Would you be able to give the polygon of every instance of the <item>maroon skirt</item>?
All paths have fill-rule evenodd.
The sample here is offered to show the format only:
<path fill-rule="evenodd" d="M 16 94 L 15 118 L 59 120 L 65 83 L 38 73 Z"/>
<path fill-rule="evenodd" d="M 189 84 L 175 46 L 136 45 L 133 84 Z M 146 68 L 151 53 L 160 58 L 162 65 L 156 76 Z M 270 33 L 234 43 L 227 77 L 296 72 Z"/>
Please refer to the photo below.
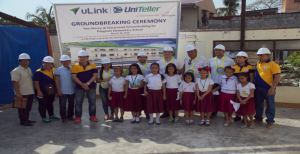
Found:
<path fill-rule="evenodd" d="M 231 105 L 230 100 L 235 101 L 236 99 L 236 94 L 230 94 L 222 92 L 221 91 L 218 97 L 217 102 L 216 108 L 217 106 L 217 111 L 223 112 L 227 112 L 232 113 L 235 111 L 232 104 Z"/>
<path fill-rule="evenodd" d="M 195 93 L 193 92 L 183 92 L 182 95 L 182 109 L 186 111 L 193 111 L 195 109 L 195 105 L 193 104 L 195 97 Z"/>
<path fill-rule="evenodd" d="M 255 113 L 255 103 L 253 97 L 251 98 L 246 102 L 249 102 L 245 104 L 241 104 L 239 110 L 235 113 L 238 115 L 254 115 Z M 246 99 L 246 97 L 241 97 L 242 100 Z M 239 99 L 238 102 L 240 102 Z"/>
<path fill-rule="evenodd" d="M 141 112 L 142 110 L 142 101 L 141 103 L 142 98 L 141 97 L 142 91 L 141 89 L 143 88 L 136 89 L 132 89 L 128 88 L 128 90 L 124 105 L 124 111 Z"/>
<path fill-rule="evenodd" d="M 148 99 L 143 95 L 141 95 L 141 96 L 142 110 L 146 110 L 146 106 L 147 108 L 146 104 L 147 105 L 146 101 Z M 141 92 L 141 94 L 144 94 L 144 88 L 140 88 Z"/>
<path fill-rule="evenodd" d="M 173 110 L 171 111 L 181 110 L 180 100 L 176 100 L 177 96 L 178 89 L 177 88 L 175 89 L 170 89 L 166 88 L 166 110 Z"/>
<path fill-rule="evenodd" d="M 125 93 L 124 91 L 122 92 L 117 92 L 111 91 L 111 95 L 112 99 L 108 102 L 110 102 L 109 106 L 112 108 L 118 108 L 116 107 L 123 108 L 124 108 L 124 104 L 125 100 L 124 97 Z"/>
<path fill-rule="evenodd" d="M 205 96 L 203 100 L 199 100 L 199 102 L 197 98 L 197 101 L 195 111 L 198 112 L 215 112 L 216 110 L 214 102 L 213 94 L 211 92 L 209 93 Z M 199 91 L 199 94 L 200 96 L 204 94 L 206 92 L 203 92 Z"/>
<path fill-rule="evenodd" d="M 147 104 L 147 108 L 146 106 L 147 113 L 160 113 L 164 112 L 164 106 L 162 90 L 161 89 L 159 90 L 154 90 L 148 89 Z"/>

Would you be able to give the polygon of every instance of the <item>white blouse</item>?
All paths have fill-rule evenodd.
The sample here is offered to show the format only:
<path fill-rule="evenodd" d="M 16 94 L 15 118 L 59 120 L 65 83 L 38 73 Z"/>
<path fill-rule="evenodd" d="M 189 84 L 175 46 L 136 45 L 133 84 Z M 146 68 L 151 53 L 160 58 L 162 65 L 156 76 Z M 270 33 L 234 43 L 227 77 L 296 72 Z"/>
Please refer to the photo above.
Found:
<path fill-rule="evenodd" d="M 181 92 L 195 92 L 196 88 L 196 83 L 192 82 L 188 83 L 184 82 L 183 81 L 180 85 L 178 90 Z"/>
<path fill-rule="evenodd" d="M 238 81 L 237 77 L 233 75 L 229 78 L 228 79 L 226 75 L 222 75 L 220 79 L 218 84 L 221 85 L 221 92 L 227 93 L 230 94 L 236 94 L 236 92 Z"/>
<path fill-rule="evenodd" d="M 167 84 L 166 82 L 166 88 L 171 88 L 169 89 L 174 88 L 178 88 L 180 83 L 182 82 L 181 77 L 182 76 L 175 74 L 177 75 L 171 76 L 170 76 L 166 74 L 164 74 L 164 75 L 166 79 Z"/>
<path fill-rule="evenodd" d="M 137 88 L 131 88 L 130 85 L 141 85 L 141 81 L 144 80 L 144 76 L 140 74 L 138 74 L 134 76 L 132 75 L 125 76 L 127 77 L 124 79 L 129 81 L 129 88 L 132 89 L 139 89 Z"/>
<path fill-rule="evenodd" d="M 146 83 L 147 81 L 147 85 L 148 89 L 155 90 L 163 89 L 162 88 L 162 84 L 165 83 L 166 83 L 166 79 L 165 78 L 162 82 L 161 78 L 161 74 L 158 74 L 154 75 L 151 73 L 147 75 L 146 76 L 144 80 Z"/>
<path fill-rule="evenodd" d="M 104 69 L 103 71 L 105 79 L 109 78 L 108 77 L 108 71 L 107 73 Z M 115 70 L 111 69 L 110 77 L 114 76 L 114 71 Z M 99 71 L 97 76 L 99 79 L 101 75 L 102 76 L 103 75 L 99 73 L 102 71 Z"/>
<path fill-rule="evenodd" d="M 196 82 L 198 85 L 199 90 L 202 92 L 206 92 L 209 88 L 209 86 L 214 84 L 213 80 L 209 78 L 208 78 L 204 80 L 200 79 L 202 78 L 198 78 L 197 77 Z"/>
<path fill-rule="evenodd" d="M 125 86 L 123 86 L 127 83 L 126 82 L 125 78 L 121 76 L 122 77 L 116 78 L 114 75 L 113 78 L 109 80 L 109 84 L 113 85 L 112 86 L 112 91 L 117 92 L 121 92 L 125 90 Z"/>
<path fill-rule="evenodd" d="M 248 97 L 250 95 L 251 91 L 251 89 L 255 89 L 255 85 L 252 83 L 250 82 L 245 86 L 243 88 L 240 82 L 237 86 L 237 90 L 239 90 L 239 93 L 241 97 Z"/>

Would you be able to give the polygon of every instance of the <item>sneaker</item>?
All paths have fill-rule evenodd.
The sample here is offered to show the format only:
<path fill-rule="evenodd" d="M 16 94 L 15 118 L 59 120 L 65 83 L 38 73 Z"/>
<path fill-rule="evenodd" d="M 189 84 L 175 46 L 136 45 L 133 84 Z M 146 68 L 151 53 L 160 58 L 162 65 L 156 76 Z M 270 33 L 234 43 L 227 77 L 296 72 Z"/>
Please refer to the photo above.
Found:
<path fill-rule="evenodd" d="M 267 126 L 265 126 L 269 129 L 274 128 L 274 124 L 272 123 L 267 123 Z"/>
<path fill-rule="evenodd" d="M 179 124 L 180 120 L 179 122 L 179 118 L 175 118 L 174 123 L 175 124 Z"/>
<path fill-rule="evenodd" d="M 56 120 L 60 120 L 60 118 L 56 117 L 58 116 L 53 115 L 49 117 L 51 118 L 49 119 Z"/>
<path fill-rule="evenodd" d="M 254 119 L 254 123 L 263 123 L 263 120 Z"/>
<path fill-rule="evenodd" d="M 97 120 L 96 116 L 90 116 L 90 120 L 94 122 L 98 122 L 98 118 Z"/>
<path fill-rule="evenodd" d="M 174 120 L 173 118 L 169 118 L 168 123 L 169 124 L 173 124 Z"/>
<path fill-rule="evenodd" d="M 80 123 L 81 122 L 81 118 L 80 117 L 76 117 L 74 121 L 74 123 Z"/>
<path fill-rule="evenodd" d="M 185 125 L 189 125 L 190 124 L 187 120 L 185 123 Z"/>
<path fill-rule="evenodd" d="M 50 118 L 45 118 L 41 120 L 46 123 L 50 123 L 52 122 L 48 119 Z"/>
<path fill-rule="evenodd" d="M 188 124 L 193 125 L 194 125 L 194 122 L 193 121 Z"/>
<path fill-rule="evenodd" d="M 237 116 L 234 118 L 234 122 L 240 121 L 241 119 L 241 117 Z"/>
<path fill-rule="evenodd" d="M 203 120 L 201 120 L 199 124 L 199 126 L 201 126 L 205 124 L 205 121 Z"/>
<path fill-rule="evenodd" d="M 118 122 L 119 120 L 119 118 L 117 117 L 113 119 L 113 122 Z"/>
<path fill-rule="evenodd" d="M 121 118 L 117 121 L 119 122 L 123 122 L 124 121 L 123 117 L 119 117 Z"/>

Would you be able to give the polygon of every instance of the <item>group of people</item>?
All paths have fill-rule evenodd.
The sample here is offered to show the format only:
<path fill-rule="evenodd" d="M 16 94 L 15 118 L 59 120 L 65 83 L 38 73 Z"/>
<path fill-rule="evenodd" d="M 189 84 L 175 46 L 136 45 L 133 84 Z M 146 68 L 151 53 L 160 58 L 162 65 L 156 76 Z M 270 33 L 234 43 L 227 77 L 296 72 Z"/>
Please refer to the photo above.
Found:
<path fill-rule="evenodd" d="M 15 93 L 18 98 L 28 98 L 26 109 L 19 109 L 19 116 L 21 124 L 27 126 L 31 126 L 35 121 L 29 120 L 29 112 L 32 106 L 33 94 L 35 94 L 39 103 L 39 111 L 44 123 L 49 123 L 53 120 L 61 120 L 53 113 L 53 104 L 56 94 L 59 96 L 60 114 L 63 124 L 70 120 L 80 124 L 82 113 L 82 105 L 85 94 L 88 100 L 90 120 L 94 122 L 98 121 L 96 114 L 96 83 L 99 83 L 99 92 L 101 97 L 103 109 L 105 113 L 104 120 L 110 119 L 114 122 L 124 122 L 124 112 L 128 111 L 132 113 L 132 118 L 131 123 L 140 123 L 140 116 L 143 110 L 149 120 L 148 124 L 161 124 L 160 117 L 169 117 L 168 124 L 179 124 L 179 110 L 184 110 L 185 118 L 185 125 L 194 125 L 193 116 L 195 112 L 200 112 L 201 118 L 199 125 L 210 125 L 210 118 L 215 117 L 218 111 L 224 113 L 226 120 L 224 127 L 232 123 L 240 120 L 243 115 L 243 124 L 240 128 L 254 128 L 256 123 L 263 123 L 264 102 L 266 101 L 267 107 L 265 113 L 267 117 L 267 128 L 273 128 L 275 113 L 275 90 L 280 78 L 280 69 L 278 64 L 270 60 L 270 50 L 266 48 L 260 48 L 257 53 L 258 61 L 255 68 L 248 63 L 248 56 L 246 52 L 241 51 L 236 56 L 236 65 L 233 59 L 225 56 L 225 47 L 220 44 L 213 49 L 216 56 L 208 61 L 203 56 L 197 55 L 197 51 L 194 45 L 187 45 L 186 50 L 188 56 L 184 58 L 183 66 L 179 60 L 172 58 L 173 52 L 173 48 L 169 46 L 165 47 L 163 51 L 163 59 L 151 64 L 147 63 L 148 56 L 144 51 L 137 54 L 138 63 L 131 64 L 129 67 L 129 75 L 123 76 L 123 67 L 117 66 L 113 67 L 110 59 L 106 57 L 101 60 L 102 66 L 98 73 L 96 65 L 88 61 L 89 57 L 88 52 L 84 50 L 80 51 L 78 55 L 79 62 L 70 67 L 71 60 L 69 56 L 63 55 L 60 59 L 62 66 L 57 69 L 53 68 L 53 58 L 47 55 L 43 60 L 42 67 L 36 71 L 33 76 L 29 67 L 30 59 L 29 55 L 24 53 L 19 56 L 19 60 L 20 66 L 13 70 L 11 73 Z M 58 93 L 49 93 L 48 87 L 52 85 L 56 87 Z M 236 112 L 232 104 L 236 102 L 240 103 L 240 107 Z M 231 116 L 235 111 L 236 117 Z M 75 107 L 75 120 L 74 117 L 74 105 Z M 47 110 L 49 116 L 46 115 Z M 248 116 L 250 120 L 248 124 Z"/>

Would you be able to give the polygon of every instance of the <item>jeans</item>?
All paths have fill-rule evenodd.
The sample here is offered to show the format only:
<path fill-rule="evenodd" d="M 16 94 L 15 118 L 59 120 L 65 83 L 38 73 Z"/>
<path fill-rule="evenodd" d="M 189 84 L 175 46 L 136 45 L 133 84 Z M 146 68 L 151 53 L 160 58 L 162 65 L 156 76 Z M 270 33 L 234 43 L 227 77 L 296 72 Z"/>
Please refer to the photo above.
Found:
<path fill-rule="evenodd" d="M 37 97 L 38 102 L 39 102 L 39 106 L 38 108 L 40 115 L 43 118 L 41 119 L 47 118 L 46 113 L 46 111 L 48 111 L 48 115 L 51 116 L 55 115 L 54 114 L 54 109 L 53 104 L 55 97 L 54 93 L 53 95 L 49 95 L 44 92 L 42 92 L 43 96 L 43 98 L 42 99 Z M 37 94 L 35 95 L 37 96 Z"/>
<path fill-rule="evenodd" d="M 75 115 L 77 118 L 81 118 L 82 114 L 82 106 L 85 94 L 86 94 L 87 98 L 88 98 L 89 108 L 89 115 L 92 116 L 96 116 L 96 91 L 93 87 L 88 90 L 80 89 L 75 89 L 75 97 L 76 101 L 75 108 Z"/>
<path fill-rule="evenodd" d="M 213 95 L 214 101 L 215 106 L 216 105 L 218 97 L 218 95 Z M 214 89 L 218 87 L 220 85 L 216 83 L 214 84 L 212 89 Z M 217 115 L 218 111 L 214 111 L 216 112 L 212 112 L 212 115 Z M 220 90 L 219 91 L 220 93 Z"/>
<path fill-rule="evenodd" d="M 109 114 L 108 111 L 108 89 L 105 89 L 100 86 L 102 85 L 99 85 L 99 92 L 102 102 L 102 106 L 105 113 L 105 114 Z M 111 112 L 111 114 L 114 114 L 114 109 L 112 108 L 110 108 Z"/>
<path fill-rule="evenodd" d="M 264 102 L 265 100 L 267 105 L 265 112 L 267 118 L 266 122 L 269 123 L 275 123 L 274 119 L 275 117 L 275 92 L 274 95 L 268 96 L 268 93 L 269 89 L 266 89 L 259 87 L 256 86 L 256 88 L 254 92 L 254 97 L 256 113 L 254 117 L 258 120 L 263 120 Z"/>
<path fill-rule="evenodd" d="M 27 98 L 27 102 L 26 107 L 25 109 L 18 109 L 18 113 L 20 121 L 21 122 L 27 122 L 29 119 L 29 113 L 32 107 L 33 101 L 33 95 L 23 95 L 23 98 Z"/>
<path fill-rule="evenodd" d="M 61 96 L 59 96 L 60 111 L 60 115 L 62 119 L 70 118 L 74 116 L 74 106 L 75 98 L 75 94 L 64 94 Z M 67 109 L 66 105 L 68 99 L 68 107 Z"/>

